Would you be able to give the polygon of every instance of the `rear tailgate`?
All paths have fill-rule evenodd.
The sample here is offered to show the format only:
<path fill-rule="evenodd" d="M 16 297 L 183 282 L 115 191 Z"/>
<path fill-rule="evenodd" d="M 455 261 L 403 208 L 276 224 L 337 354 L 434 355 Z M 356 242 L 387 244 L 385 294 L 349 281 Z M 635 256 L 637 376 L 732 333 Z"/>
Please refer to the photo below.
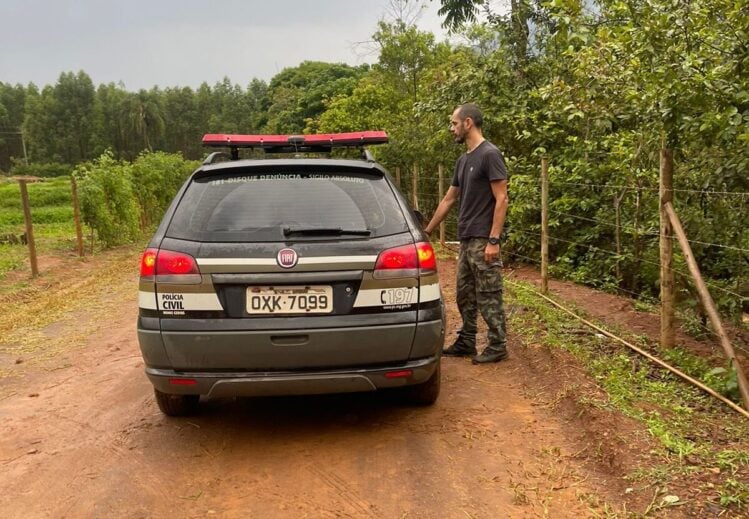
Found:
<path fill-rule="evenodd" d="M 414 277 L 387 281 L 374 279 L 372 271 L 379 251 L 405 238 L 401 236 L 356 243 L 354 254 L 324 256 L 316 255 L 330 249 L 330 244 L 283 244 L 299 249 L 299 263 L 292 273 L 276 265 L 277 245 L 256 245 L 251 255 L 246 254 L 247 244 L 202 244 L 196 258 L 203 278 L 200 285 L 156 284 L 156 296 L 162 314 L 161 331 L 167 354 L 176 370 L 279 370 L 380 364 L 408 359 L 415 331 L 418 297 L 418 279 Z M 271 291 L 304 293 L 309 287 L 330 289 L 331 309 L 321 312 L 282 308 L 266 301 L 264 313 L 254 313 L 251 307 L 254 295 Z M 167 239 L 162 247 L 185 249 L 186 244 Z M 174 311 L 175 301 L 180 308 Z"/>

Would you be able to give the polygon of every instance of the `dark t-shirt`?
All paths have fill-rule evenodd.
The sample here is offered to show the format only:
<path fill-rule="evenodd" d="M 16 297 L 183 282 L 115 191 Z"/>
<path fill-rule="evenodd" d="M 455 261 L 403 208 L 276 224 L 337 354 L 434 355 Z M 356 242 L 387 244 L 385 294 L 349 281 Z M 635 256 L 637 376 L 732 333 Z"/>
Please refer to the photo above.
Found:
<path fill-rule="evenodd" d="M 471 152 L 464 153 L 456 162 L 452 185 L 460 189 L 459 202 L 458 239 L 462 240 L 472 238 L 488 238 L 491 230 L 496 202 L 491 189 L 490 181 L 501 180 L 506 180 L 508 176 L 503 156 L 497 147 L 485 140 Z"/>

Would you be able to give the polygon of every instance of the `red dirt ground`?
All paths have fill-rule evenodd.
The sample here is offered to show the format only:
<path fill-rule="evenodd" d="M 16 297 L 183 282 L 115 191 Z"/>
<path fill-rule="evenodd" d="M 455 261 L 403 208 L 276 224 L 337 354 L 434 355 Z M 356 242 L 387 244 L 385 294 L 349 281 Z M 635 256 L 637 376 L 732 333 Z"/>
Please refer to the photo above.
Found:
<path fill-rule="evenodd" d="M 155 517 L 166 516 L 275 517 L 526 518 L 537 517 L 570 518 L 606 516 L 607 510 L 645 511 L 653 492 L 628 494 L 622 476 L 637 466 L 650 446 L 639 425 L 616 413 L 580 408 L 566 392 L 572 382 L 588 391 L 599 391 L 571 357 L 540 344 L 528 344 L 511 332 L 511 358 L 496 365 L 476 367 L 464 359 L 444 358 L 442 394 L 435 405 L 428 408 L 405 407 L 394 395 L 366 394 L 319 397 L 204 401 L 198 416 L 182 419 L 167 418 L 158 411 L 143 369 L 135 333 L 137 278 L 134 268 L 115 278 L 97 303 L 69 313 L 40 331 L 70 344 L 52 356 L 30 354 L 17 359 L 0 356 L 0 374 L 4 368 L 10 375 L 0 379 L 0 467 L 0 509 L 5 517 Z M 590 290 L 554 282 L 551 289 L 606 317 L 619 316 L 622 326 L 644 326 L 643 333 L 652 332 L 642 315 L 631 316 L 621 300 L 593 301 Z M 440 272 L 449 314 L 449 341 L 459 325 L 452 284 L 454 264 L 442 260 Z M 96 276 L 120 260 L 103 258 L 82 266 L 78 275 Z M 51 291 L 65 285 L 64 268 L 58 276 L 47 273 L 44 281 Z M 507 275 L 533 279 L 532 271 L 520 269 Z M 673 510 L 667 517 L 682 517 L 681 510 Z"/>

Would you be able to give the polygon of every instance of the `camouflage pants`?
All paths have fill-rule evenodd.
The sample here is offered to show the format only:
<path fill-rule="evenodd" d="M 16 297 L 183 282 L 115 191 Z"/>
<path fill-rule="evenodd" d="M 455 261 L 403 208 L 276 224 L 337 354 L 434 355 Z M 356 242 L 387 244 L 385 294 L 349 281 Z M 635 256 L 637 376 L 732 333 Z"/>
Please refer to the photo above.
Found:
<path fill-rule="evenodd" d="M 488 327 L 488 349 L 493 352 L 506 351 L 506 324 L 503 300 L 503 286 L 501 270 L 501 260 L 497 259 L 492 264 L 487 264 L 484 258 L 484 251 L 487 243 L 487 239 L 477 238 L 461 241 L 457 272 L 457 303 L 463 322 L 462 328 L 459 333 L 460 340 L 466 345 L 475 346 L 475 342 L 477 330 L 477 315 L 479 310 Z"/>

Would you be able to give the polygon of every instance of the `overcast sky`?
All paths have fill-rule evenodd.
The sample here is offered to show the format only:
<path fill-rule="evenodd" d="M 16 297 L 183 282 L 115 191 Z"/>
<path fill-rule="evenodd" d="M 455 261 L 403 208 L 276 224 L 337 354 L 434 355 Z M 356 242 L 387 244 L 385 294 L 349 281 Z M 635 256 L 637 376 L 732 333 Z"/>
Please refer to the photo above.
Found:
<path fill-rule="evenodd" d="M 54 84 L 61 72 L 84 70 L 97 84 L 122 81 L 129 91 L 155 86 L 197 86 L 205 81 L 212 85 L 226 76 L 234 83 L 246 86 L 253 77 L 267 80 L 284 68 L 309 60 L 357 64 L 375 62 L 378 56 L 357 43 L 370 40 L 379 19 L 387 18 L 391 0 L 226 0 L 216 2 L 187 0 L 0 0 L 0 81 L 11 84 L 32 82 L 39 86 Z M 426 6 L 417 25 L 436 34 L 441 41 L 445 36 L 438 13 L 439 0 L 421 2 Z"/>

